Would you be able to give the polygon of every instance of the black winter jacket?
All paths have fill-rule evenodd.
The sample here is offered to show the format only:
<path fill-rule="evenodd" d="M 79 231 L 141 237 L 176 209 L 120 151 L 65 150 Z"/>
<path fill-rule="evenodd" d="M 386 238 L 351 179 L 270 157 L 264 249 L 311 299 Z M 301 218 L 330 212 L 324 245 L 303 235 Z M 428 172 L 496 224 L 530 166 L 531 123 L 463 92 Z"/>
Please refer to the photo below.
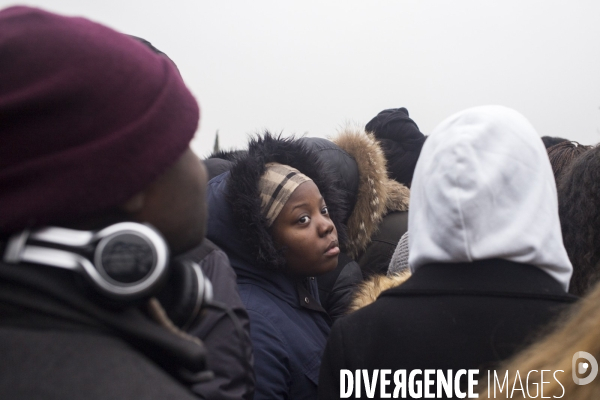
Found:
<path fill-rule="evenodd" d="M 79 398 L 88 400 L 113 399 L 192 399 L 197 398 L 179 378 L 180 369 L 203 370 L 206 354 L 203 346 L 177 336 L 148 318 L 135 307 L 115 308 L 101 306 L 85 293 L 86 288 L 77 276 L 70 271 L 24 264 L 10 265 L 0 263 L 0 384 L 0 392 L 3 398 L 14 400 Z"/>
<path fill-rule="evenodd" d="M 374 369 L 407 370 L 407 374 L 416 369 L 444 370 L 480 369 L 480 379 L 487 379 L 485 372 L 534 341 L 557 315 L 577 298 L 566 293 L 559 283 L 539 268 L 504 260 L 493 259 L 464 263 L 423 265 L 401 285 L 383 292 L 375 302 L 341 319 L 333 326 L 324 355 L 320 376 L 319 399 L 340 399 L 340 369 L 352 370 L 367 369 L 371 375 Z M 379 384 L 374 399 L 381 394 Z"/>
<path fill-rule="evenodd" d="M 255 381 L 254 374 L 252 349 L 250 339 L 250 330 L 248 314 L 239 294 L 235 274 L 225 253 L 208 239 L 204 239 L 201 245 L 180 257 L 197 262 L 200 266 L 205 278 L 210 280 L 213 290 L 213 300 L 229 307 L 241 323 L 243 331 L 242 344 L 234 323 L 224 310 L 207 309 L 201 319 L 186 331 L 202 340 L 207 350 L 207 367 L 214 375 L 213 379 L 193 385 L 193 391 L 202 398 L 208 399 L 237 400 L 241 399 L 249 400 L 253 398 Z"/>
<path fill-rule="evenodd" d="M 408 211 L 392 211 L 384 216 L 378 227 L 378 231 L 371 237 L 371 242 L 363 253 L 358 257 L 358 262 L 365 278 L 373 274 L 378 274 L 383 275 L 387 274 L 388 269 L 391 259 L 401 237 L 408 229 Z"/>

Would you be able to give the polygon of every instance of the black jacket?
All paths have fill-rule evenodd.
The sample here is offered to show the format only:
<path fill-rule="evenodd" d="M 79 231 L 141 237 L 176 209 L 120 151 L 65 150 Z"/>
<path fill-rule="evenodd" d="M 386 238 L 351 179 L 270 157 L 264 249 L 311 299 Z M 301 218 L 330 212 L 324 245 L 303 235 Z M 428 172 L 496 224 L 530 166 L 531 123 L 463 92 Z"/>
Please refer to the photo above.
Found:
<path fill-rule="evenodd" d="M 503 260 L 487 260 L 469 263 L 423 265 L 404 283 L 381 294 L 377 301 L 336 322 L 332 329 L 325 352 L 320 373 L 319 399 L 339 399 L 340 383 L 340 369 L 367 369 L 371 374 L 374 369 L 407 369 L 407 374 L 413 369 L 451 369 L 455 372 L 461 369 L 479 369 L 482 374 L 533 341 L 561 310 L 574 301 L 575 297 L 567 294 L 554 279 L 538 268 Z"/>
<path fill-rule="evenodd" d="M 208 239 L 204 239 L 199 247 L 181 256 L 199 263 L 205 278 L 210 280 L 213 290 L 213 300 L 228 306 L 239 320 L 243 331 L 242 344 L 234 323 L 224 310 L 207 309 L 199 322 L 191 326 L 187 331 L 202 340 L 207 350 L 207 367 L 214 375 L 213 379 L 193 385 L 193 391 L 202 398 L 207 399 L 237 400 L 241 399 L 251 400 L 254 392 L 254 376 L 252 350 L 250 339 L 250 331 L 248 314 L 239 294 L 236 279 L 236 275 L 231 266 L 226 254 Z"/>
<path fill-rule="evenodd" d="M 179 337 L 151 320 L 135 307 L 115 307 L 101 306 L 93 298 L 93 294 L 87 295 L 85 286 L 73 272 L 27 265 L 7 265 L 0 262 L 0 386 L 3 398 L 14 400 L 23 399 L 63 399 L 76 398 L 92 400 L 97 399 L 192 399 L 196 398 L 180 378 L 181 369 L 201 370 L 204 366 L 206 353 L 203 346 Z"/>
<path fill-rule="evenodd" d="M 338 263 L 335 269 L 321 276 L 317 277 L 318 288 L 322 306 L 327 312 L 330 317 L 332 322 L 344 315 L 348 312 L 348 308 L 358 284 L 362 282 L 363 276 L 359 265 L 346 252 L 341 252 L 338 259 Z"/>
<path fill-rule="evenodd" d="M 383 275 L 387 274 L 388 269 L 391 259 L 401 237 L 408 230 L 408 211 L 392 211 L 384 216 L 379 226 L 379 230 L 372 236 L 371 241 L 367 248 L 358 258 L 358 262 L 365 278 L 373 274 L 379 274 Z"/>

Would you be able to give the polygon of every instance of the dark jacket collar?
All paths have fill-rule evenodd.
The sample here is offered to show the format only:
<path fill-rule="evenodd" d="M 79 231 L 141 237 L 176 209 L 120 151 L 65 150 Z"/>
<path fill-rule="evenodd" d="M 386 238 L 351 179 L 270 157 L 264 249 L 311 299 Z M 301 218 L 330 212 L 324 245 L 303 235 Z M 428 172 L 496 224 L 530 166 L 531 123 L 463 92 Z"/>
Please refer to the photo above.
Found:
<path fill-rule="evenodd" d="M 71 271 L 23 264 L 11 265 L 0 263 L 0 325 L 32 329 L 53 329 L 97 332 L 120 338 L 142 353 L 175 377 L 181 379 L 182 368 L 195 372 L 202 371 L 205 366 L 206 351 L 203 345 L 179 337 L 153 321 L 135 306 L 116 306 L 102 305 L 80 278 Z"/>
<path fill-rule="evenodd" d="M 242 285 L 247 284 L 259 287 L 263 290 L 267 292 L 295 308 L 301 308 L 319 312 L 327 315 L 326 311 L 321 306 L 319 297 L 317 284 L 315 278 L 293 278 L 282 272 L 257 268 L 234 256 L 230 258 L 230 262 L 237 275 L 237 282 Z"/>
<path fill-rule="evenodd" d="M 518 297 L 529 297 L 553 299 L 559 301 L 574 302 L 579 298 L 566 293 L 557 281 L 537 267 L 500 259 L 479 260 L 471 263 L 438 263 L 421 266 L 406 282 L 395 288 L 382 293 L 382 296 L 397 296 L 413 294 L 446 294 Z"/>

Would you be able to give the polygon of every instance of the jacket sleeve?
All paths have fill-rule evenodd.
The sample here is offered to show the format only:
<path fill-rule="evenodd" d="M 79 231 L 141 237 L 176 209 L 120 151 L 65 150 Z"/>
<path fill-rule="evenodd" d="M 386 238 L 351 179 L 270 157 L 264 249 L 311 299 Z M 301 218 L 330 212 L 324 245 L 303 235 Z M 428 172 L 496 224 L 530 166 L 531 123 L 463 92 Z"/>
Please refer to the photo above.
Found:
<path fill-rule="evenodd" d="M 252 323 L 251 336 L 254 349 L 256 380 L 256 387 L 253 400 L 289 399 L 289 389 L 291 385 L 291 373 L 288 354 L 287 355 L 286 346 L 282 339 L 282 335 L 274 324 L 268 319 L 261 314 L 252 310 L 248 310 Z"/>
<path fill-rule="evenodd" d="M 339 322 L 334 324 L 329 337 L 327 343 L 322 360 L 319 377 L 318 396 L 318 400 L 340 399 L 340 369 L 346 368 L 344 364 L 345 355 L 344 354 L 344 346 L 341 325 Z"/>
<path fill-rule="evenodd" d="M 408 211 L 395 211 L 384 216 L 378 228 L 378 232 L 371 238 L 371 242 L 357 260 L 363 272 L 365 278 L 375 274 L 380 274 L 384 275 L 387 273 L 390 261 L 401 237 L 408 229 Z"/>
<path fill-rule="evenodd" d="M 334 321 L 346 314 L 353 299 L 354 292 L 357 287 L 363 280 L 362 272 L 360 266 L 354 261 L 349 261 L 344 267 L 335 282 L 332 290 L 329 295 L 327 312 L 332 320 Z"/>
<path fill-rule="evenodd" d="M 192 390 L 203 399 L 252 399 L 254 388 L 253 356 L 249 333 L 249 318 L 238 292 L 235 273 L 231 267 L 227 255 L 216 248 L 199 262 L 203 272 L 213 285 L 213 299 L 230 307 L 240 321 L 243 329 L 241 341 L 239 333 L 236 329 L 234 324 L 225 311 L 209 309 L 197 325 L 190 329 L 190 333 L 200 338 L 204 343 L 207 350 L 207 368 L 213 372 L 214 379 L 194 385 Z"/>

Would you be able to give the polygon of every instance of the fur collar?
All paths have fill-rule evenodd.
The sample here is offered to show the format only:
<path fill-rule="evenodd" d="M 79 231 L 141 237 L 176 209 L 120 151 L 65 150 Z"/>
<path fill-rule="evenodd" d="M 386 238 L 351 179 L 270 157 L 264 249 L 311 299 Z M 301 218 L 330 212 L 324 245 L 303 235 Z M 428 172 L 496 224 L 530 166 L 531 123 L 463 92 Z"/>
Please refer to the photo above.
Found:
<path fill-rule="evenodd" d="M 317 154 L 295 138 L 281 138 L 266 132 L 263 136 L 250 139 L 247 152 L 240 152 L 233 158 L 234 164 L 231 169 L 227 184 L 226 198 L 231 208 L 236 224 L 236 233 L 242 238 L 247 248 L 240 251 L 248 251 L 259 267 L 281 270 L 285 267 L 285 260 L 281 249 L 277 248 L 267 227 L 266 220 L 261 214 L 261 205 L 258 188 L 258 183 L 265 170 L 265 163 L 276 162 L 294 167 L 312 179 L 319 189 L 324 198 L 329 210 L 331 218 L 337 229 L 339 242 L 344 244 L 347 239 L 345 226 L 341 223 L 342 217 L 345 213 L 343 196 L 329 169 L 320 161 Z"/>
<path fill-rule="evenodd" d="M 371 278 L 361 283 L 356 290 L 348 312 L 351 313 L 372 303 L 376 300 L 383 291 L 399 286 L 407 280 L 411 275 L 410 271 L 406 270 L 391 276 L 388 276 L 376 274 Z"/>
<path fill-rule="evenodd" d="M 247 154 L 247 150 L 219 150 L 219 151 L 211 153 L 207 158 L 207 159 L 211 159 L 215 158 L 217 159 L 221 159 L 233 162 L 237 159 L 242 158 Z"/>
<path fill-rule="evenodd" d="M 348 242 L 347 249 L 351 256 L 355 258 L 366 249 L 371 240 L 372 235 L 376 233 L 383 216 L 392 211 L 408 211 L 410 192 L 408 188 L 401 184 L 388 178 L 386 168 L 386 160 L 378 142 L 372 134 L 358 128 L 346 128 L 333 139 L 334 143 L 353 157 L 359 168 L 359 180 L 357 200 L 351 215 L 348 220 Z"/>

